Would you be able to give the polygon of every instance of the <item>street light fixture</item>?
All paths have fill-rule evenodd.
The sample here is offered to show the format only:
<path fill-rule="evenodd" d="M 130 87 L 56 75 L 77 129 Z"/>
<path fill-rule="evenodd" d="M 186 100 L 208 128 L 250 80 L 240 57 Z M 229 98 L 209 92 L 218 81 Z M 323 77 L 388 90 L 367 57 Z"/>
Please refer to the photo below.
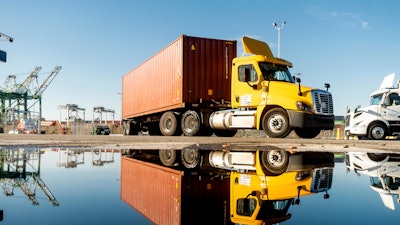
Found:
<path fill-rule="evenodd" d="M 1 39 L 5 39 L 6 41 L 13 42 L 13 38 L 9 36 L 2 33 L 0 33 L 0 37 Z"/>
<path fill-rule="evenodd" d="M 280 58 L 280 32 L 282 28 L 283 30 L 283 28 L 286 23 L 286 21 L 284 21 L 285 22 L 282 22 L 281 26 L 279 26 L 278 28 L 277 23 L 272 23 L 272 24 L 278 32 L 278 58 Z"/>

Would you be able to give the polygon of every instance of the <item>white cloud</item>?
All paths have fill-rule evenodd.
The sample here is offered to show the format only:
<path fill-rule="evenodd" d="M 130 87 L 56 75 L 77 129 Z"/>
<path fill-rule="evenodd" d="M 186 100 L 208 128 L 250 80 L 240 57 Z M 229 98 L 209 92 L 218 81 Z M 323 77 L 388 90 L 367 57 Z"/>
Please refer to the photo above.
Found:
<path fill-rule="evenodd" d="M 336 10 L 330 11 L 318 6 L 312 6 L 307 9 L 307 14 L 308 14 L 321 20 L 328 21 L 341 24 L 345 26 L 360 26 L 361 28 L 368 29 L 372 29 L 372 28 L 369 24 L 369 22 L 362 19 L 359 15 L 355 13 L 341 12 Z"/>

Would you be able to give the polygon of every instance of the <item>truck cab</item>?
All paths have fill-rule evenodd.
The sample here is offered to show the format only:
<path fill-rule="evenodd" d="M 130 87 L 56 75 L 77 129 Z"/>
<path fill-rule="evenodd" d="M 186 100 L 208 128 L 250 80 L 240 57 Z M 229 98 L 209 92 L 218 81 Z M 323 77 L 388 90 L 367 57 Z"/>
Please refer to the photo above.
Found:
<path fill-rule="evenodd" d="M 288 210 L 291 205 L 300 203 L 300 196 L 310 195 L 314 193 L 325 192 L 324 198 L 329 198 L 327 191 L 331 188 L 332 182 L 334 161 L 333 163 L 333 154 L 331 160 L 328 155 L 324 155 L 319 163 L 308 164 L 306 158 L 312 155 L 306 155 L 303 162 L 294 167 L 295 163 L 291 162 L 292 165 L 282 174 L 274 176 L 265 176 L 264 169 L 258 166 L 255 171 L 232 171 L 230 177 L 230 182 L 231 222 L 238 224 L 263 224 L 268 220 L 270 224 L 282 222 L 290 218 L 292 214 L 287 214 Z M 260 164 L 260 160 L 258 156 L 256 161 Z"/>
<path fill-rule="evenodd" d="M 333 129 L 334 123 L 333 106 L 332 95 L 326 90 L 322 90 L 300 85 L 300 79 L 292 76 L 289 69 L 293 65 L 288 61 L 274 57 L 269 47 L 266 43 L 252 39 L 244 36 L 242 40 L 245 52 L 252 55 L 234 58 L 232 64 L 232 84 L 231 101 L 232 109 L 213 113 L 210 118 L 210 124 L 213 129 L 253 129 L 264 130 L 267 136 L 274 138 L 281 138 L 286 137 L 293 129 L 300 138 L 314 138 L 323 130 Z"/>
<path fill-rule="evenodd" d="M 386 208 L 393 210 L 395 209 L 394 200 L 393 201 L 394 196 L 399 204 L 400 202 L 400 155 L 392 153 L 389 154 L 385 153 L 372 153 L 352 152 L 348 152 L 345 154 L 345 158 L 346 166 L 348 171 L 352 170 L 357 174 L 361 173 L 370 177 L 370 188 L 378 193 L 382 201 Z"/>
<path fill-rule="evenodd" d="M 347 137 L 356 136 L 360 139 L 372 139 L 379 140 L 384 139 L 388 136 L 391 136 L 400 133 L 400 92 L 398 83 L 396 88 L 394 85 L 394 80 L 395 74 L 393 73 L 384 78 L 379 89 L 371 94 L 370 105 L 365 107 L 358 106 L 352 113 L 348 108 L 345 117 L 345 134 Z"/>

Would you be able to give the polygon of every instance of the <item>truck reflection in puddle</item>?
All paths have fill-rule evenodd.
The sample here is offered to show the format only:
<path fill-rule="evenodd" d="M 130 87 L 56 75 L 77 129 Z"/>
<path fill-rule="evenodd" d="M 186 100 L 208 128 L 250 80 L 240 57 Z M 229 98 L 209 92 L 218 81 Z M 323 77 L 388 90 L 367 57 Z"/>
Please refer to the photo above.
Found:
<path fill-rule="evenodd" d="M 3 191 L 6 196 L 13 196 L 15 187 L 20 189 L 33 205 L 39 205 L 39 202 L 36 197 L 36 191 L 38 186 L 42 190 L 50 202 L 54 206 L 59 206 L 59 203 L 48 187 L 40 177 L 40 172 L 41 154 L 39 149 L 20 148 L 16 149 L 0 149 L 0 181 Z"/>
<path fill-rule="evenodd" d="M 394 199 L 392 198 L 396 197 L 399 204 L 400 202 L 400 154 L 390 153 L 377 153 L 355 152 L 345 152 L 345 160 L 347 169 L 347 173 L 352 170 L 357 174 L 361 173 L 366 175 L 370 177 L 370 186 L 372 190 L 378 192 L 385 207 L 392 210 L 395 210 Z"/>
<path fill-rule="evenodd" d="M 174 150 L 146 151 L 134 150 L 124 152 L 128 157 L 123 157 L 121 164 L 121 198 L 155 224 L 265 224 L 280 223 L 292 217 L 288 211 L 291 205 L 299 205 L 301 196 L 324 192 L 324 199 L 329 197 L 327 192 L 332 186 L 334 159 L 333 153 L 319 152 L 301 152 L 295 153 L 277 150 L 263 151 L 201 151 L 193 149 L 179 152 Z M 176 155 L 180 155 L 181 160 L 177 159 Z"/>

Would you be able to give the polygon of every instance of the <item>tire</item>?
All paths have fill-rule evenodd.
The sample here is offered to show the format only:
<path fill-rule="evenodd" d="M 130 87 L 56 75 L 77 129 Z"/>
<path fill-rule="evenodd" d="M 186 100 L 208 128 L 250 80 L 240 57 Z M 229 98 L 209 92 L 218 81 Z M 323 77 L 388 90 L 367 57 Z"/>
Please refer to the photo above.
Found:
<path fill-rule="evenodd" d="M 161 162 L 164 166 L 168 166 L 169 167 L 174 165 L 176 161 L 177 155 L 176 150 L 170 149 L 160 149 L 159 152 L 159 157 Z"/>
<path fill-rule="evenodd" d="M 123 134 L 126 135 L 138 135 L 139 131 L 139 125 L 135 123 L 128 121 L 124 121 L 123 126 Z"/>
<path fill-rule="evenodd" d="M 185 136 L 195 136 L 198 134 L 199 134 L 201 126 L 201 122 L 199 114 L 195 111 L 191 110 L 187 110 L 182 116 L 181 121 L 181 125 L 182 131 Z"/>
<path fill-rule="evenodd" d="M 200 151 L 197 149 L 184 149 L 182 150 L 181 151 L 181 160 L 182 164 L 185 168 L 190 169 L 198 167 L 200 165 L 201 159 Z"/>
<path fill-rule="evenodd" d="M 367 153 L 368 158 L 373 161 L 376 162 L 380 162 L 385 160 L 388 156 L 387 154 L 383 153 L 382 154 L 378 153 Z"/>
<path fill-rule="evenodd" d="M 320 129 L 316 128 L 296 128 L 295 131 L 296 135 L 300 137 L 301 138 L 309 139 L 317 137 L 321 131 Z"/>
<path fill-rule="evenodd" d="M 290 133 L 291 129 L 289 122 L 288 116 L 285 110 L 280 108 L 274 108 L 270 110 L 263 116 L 262 122 L 262 126 L 265 133 L 271 138 L 283 138 L 287 136 Z"/>
<path fill-rule="evenodd" d="M 385 139 L 388 133 L 388 130 L 386 126 L 381 123 L 374 123 L 369 127 L 368 132 L 368 137 L 369 139 L 380 140 Z"/>
<path fill-rule="evenodd" d="M 164 136 L 172 136 L 176 133 L 178 125 L 178 122 L 176 117 L 174 113 L 170 111 L 166 112 L 161 116 L 159 123 L 159 128 L 161 132 Z"/>
<path fill-rule="evenodd" d="M 283 174 L 287 170 L 289 161 L 289 156 L 288 152 L 284 151 L 276 150 L 272 150 L 270 151 L 260 151 L 260 158 L 261 164 L 266 175 L 275 176 Z"/>

